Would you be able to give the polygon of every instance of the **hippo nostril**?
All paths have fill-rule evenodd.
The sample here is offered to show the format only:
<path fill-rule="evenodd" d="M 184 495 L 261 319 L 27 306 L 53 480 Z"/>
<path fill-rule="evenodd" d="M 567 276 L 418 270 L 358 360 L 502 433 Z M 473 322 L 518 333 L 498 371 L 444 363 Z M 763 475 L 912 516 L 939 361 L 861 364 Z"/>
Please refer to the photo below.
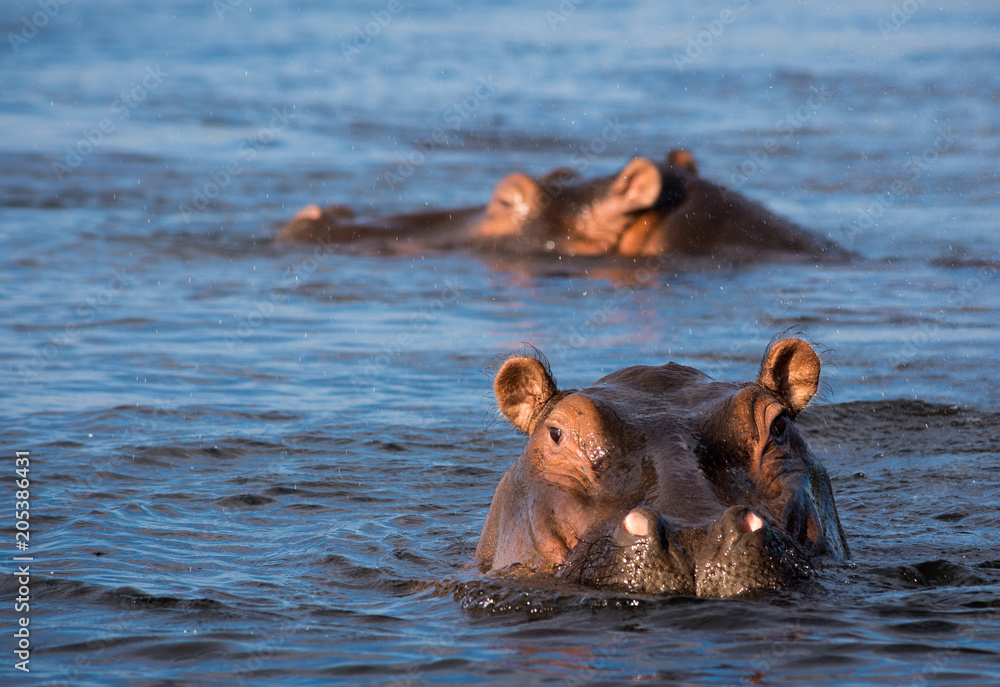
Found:
<path fill-rule="evenodd" d="M 751 533 L 760 530 L 764 525 L 764 521 L 753 512 L 748 510 L 744 514 L 739 520 L 739 531 L 743 534 Z"/>
<path fill-rule="evenodd" d="M 637 536 L 648 536 L 649 532 L 649 522 L 646 516 L 638 510 L 633 510 L 625 517 L 622 523 L 622 527 L 631 534 Z"/>

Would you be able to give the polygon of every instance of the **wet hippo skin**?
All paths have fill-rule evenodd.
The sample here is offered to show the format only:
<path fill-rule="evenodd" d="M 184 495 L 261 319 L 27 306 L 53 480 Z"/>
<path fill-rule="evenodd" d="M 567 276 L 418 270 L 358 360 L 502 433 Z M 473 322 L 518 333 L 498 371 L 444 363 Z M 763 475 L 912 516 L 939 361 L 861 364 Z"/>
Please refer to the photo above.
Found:
<path fill-rule="evenodd" d="M 500 410 L 529 440 L 522 454 L 500 479 L 474 555 L 482 570 L 554 577 L 581 584 L 642 593 L 668 593 L 720 597 L 787 587 L 808 576 L 817 562 L 847 558 L 848 552 L 827 473 L 808 447 L 792 421 L 818 390 L 821 360 L 805 341 L 784 338 L 768 347 L 755 383 L 717 382 L 696 369 L 676 364 L 628 367 L 605 377 L 583 390 L 559 389 L 541 356 L 509 357 L 499 370 L 493 382 Z"/>
<path fill-rule="evenodd" d="M 770 253 L 788 253 L 819 259 L 846 260 L 852 257 L 851 253 L 828 240 L 817 237 L 795 224 L 773 213 L 760 204 L 732 190 L 701 177 L 696 162 L 688 151 L 674 149 L 656 168 L 659 173 L 660 192 L 653 206 L 634 215 L 618 240 L 615 252 L 624 255 L 684 254 L 739 258 Z"/>
<path fill-rule="evenodd" d="M 673 150 L 659 163 L 637 156 L 616 174 L 583 180 L 571 170 L 558 169 L 538 179 L 522 173 L 511 173 L 497 184 L 486 206 L 413 213 L 361 221 L 345 206 L 306 206 L 278 232 L 277 240 L 344 244 L 370 252 L 412 253 L 463 248 L 510 254 L 603 255 L 640 256 L 664 254 L 708 255 L 738 259 L 776 252 L 831 259 L 847 259 L 850 254 L 828 241 L 824 241 L 739 194 L 699 177 L 696 161 L 686 150 Z"/>

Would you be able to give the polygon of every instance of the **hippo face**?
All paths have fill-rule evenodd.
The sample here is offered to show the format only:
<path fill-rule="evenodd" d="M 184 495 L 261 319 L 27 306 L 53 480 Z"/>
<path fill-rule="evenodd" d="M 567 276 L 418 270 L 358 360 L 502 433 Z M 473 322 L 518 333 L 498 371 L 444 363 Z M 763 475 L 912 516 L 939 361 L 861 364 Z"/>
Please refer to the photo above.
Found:
<path fill-rule="evenodd" d="M 664 206 L 680 202 L 686 185 L 696 174 L 695 162 L 686 151 L 673 151 L 661 166 L 646 158 L 636 157 L 617 173 L 609 176 L 583 180 L 573 170 L 559 169 L 537 179 L 522 173 L 510 174 L 497 184 L 481 219 L 473 226 L 474 242 L 503 247 L 511 252 L 580 255 L 634 254 L 633 249 L 622 250 L 623 239 L 627 236 L 629 245 L 639 243 L 659 220 L 645 215 L 662 215 Z"/>
<path fill-rule="evenodd" d="M 807 575 L 815 561 L 848 555 L 828 476 L 792 423 L 818 389 L 820 361 L 804 341 L 786 338 L 768 349 L 756 383 L 720 383 L 692 368 L 671 363 L 660 367 L 638 366 L 619 370 L 583 390 L 558 390 L 545 362 L 527 356 L 507 359 L 494 380 L 499 408 L 516 427 L 530 436 L 526 449 L 498 484 L 475 555 L 484 570 L 516 569 L 560 577 L 574 582 L 635 592 L 724 596 L 786 586 Z"/>

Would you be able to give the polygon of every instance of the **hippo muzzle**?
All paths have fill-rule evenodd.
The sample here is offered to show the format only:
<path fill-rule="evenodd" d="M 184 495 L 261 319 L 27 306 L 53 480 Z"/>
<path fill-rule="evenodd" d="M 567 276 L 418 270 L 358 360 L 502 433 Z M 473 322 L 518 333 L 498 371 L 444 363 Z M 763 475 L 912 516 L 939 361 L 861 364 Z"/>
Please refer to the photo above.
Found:
<path fill-rule="evenodd" d="M 581 584 L 630 592 L 653 594 L 692 594 L 696 593 L 694 560 L 673 534 L 672 529 L 660 516 L 649 508 L 639 507 L 632 510 L 606 534 L 578 543 L 557 571 L 557 577 Z"/>

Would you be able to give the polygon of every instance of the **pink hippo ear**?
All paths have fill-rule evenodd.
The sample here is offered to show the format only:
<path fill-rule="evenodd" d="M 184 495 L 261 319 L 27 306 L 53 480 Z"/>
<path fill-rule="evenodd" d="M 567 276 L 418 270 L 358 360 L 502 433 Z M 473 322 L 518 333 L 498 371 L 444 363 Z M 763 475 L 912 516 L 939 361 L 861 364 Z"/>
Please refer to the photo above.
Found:
<path fill-rule="evenodd" d="M 537 413 L 557 392 L 556 384 L 545 363 L 533 358 L 519 356 L 506 360 L 498 372 L 494 380 L 494 389 L 500 410 L 518 430 L 530 435 L 533 431 L 535 424 L 534 419 Z"/>
<path fill-rule="evenodd" d="M 488 228 L 485 233 L 495 236 L 518 233 L 524 221 L 535 214 L 539 208 L 542 189 L 534 179 L 524 173 L 512 173 L 500 181 L 495 188 L 486 209 L 487 223 Z"/>
<path fill-rule="evenodd" d="M 793 417 L 805 408 L 818 389 L 821 364 L 818 355 L 806 342 L 796 339 L 783 339 L 772 344 L 766 353 L 760 369 L 758 384 L 770 391 L 790 410 Z"/>
<path fill-rule="evenodd" d="M 662 179 L 659 168 L 649 159 L 642 157 L 636 157 L 628 163 L 613 181 L 606 196 L 599 203 L 601 210 L 608 215 L 620 216 L 647 209 L 655 203 L 661 193 Z"/>
<path fill-rule="evenodd" d="M 667 154 L 666 158 L 669 165 L 686 170 L 695 175 L 698 175 L 698 166 L 696 160 L 690 152 L 684 149 L 672 149 Z"/>

